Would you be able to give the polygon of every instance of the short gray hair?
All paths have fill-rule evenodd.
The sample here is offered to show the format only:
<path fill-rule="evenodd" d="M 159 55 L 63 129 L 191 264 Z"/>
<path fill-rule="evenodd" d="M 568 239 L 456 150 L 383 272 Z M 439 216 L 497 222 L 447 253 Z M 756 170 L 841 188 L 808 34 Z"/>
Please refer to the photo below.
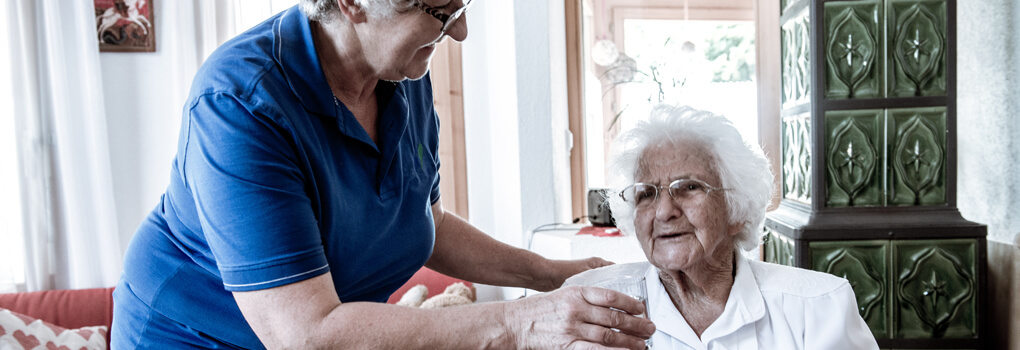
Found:
<path fill-rule="evenodd" d="M 696 143 L 706 148 L 714 158 L 713 166 L 719 172 L 722 187 L 728 189 L 724 192 L 730 223 L 741 223 L 743 227 L 735 239 L 735 248 L 750 250 L 759 244 L 765 213 L 770 202 L 774 186 L 771 168 L 760 147 L 746 142 L 728 119 L 711 113 L 681 106 L 659 105 L 653 109 L 649 119 L 638 123 L 635 128 L 619 136 L 613 146 L 614 159 L 612 163 L 622 182 L 614 186 L 618 191 L 634 182 L 638 174 L 642 155 L 647 148 L 665 144 L 676 145 L 684 141 Z M 624 202 L 616 193 L 611 193 L 609 200 L 611 210 L 618 226 L 625 232 L 634 233 L 635 208 Z"/>
<path fill-rule="evenodd" d="M 300 10 L 312 21 L 317 21 L 323 23 L 329 23 L 338 20 L 342 21 L 345 19 L 340 12 L 337 3 L 338 0 L 301 0 L 299 4 Z M 355 3 L 363 7 L 370 16 L 375 17 L 387 17 L 399 12 L 406 11 L 415 4 L 416 0 L 355 0 Z"/>

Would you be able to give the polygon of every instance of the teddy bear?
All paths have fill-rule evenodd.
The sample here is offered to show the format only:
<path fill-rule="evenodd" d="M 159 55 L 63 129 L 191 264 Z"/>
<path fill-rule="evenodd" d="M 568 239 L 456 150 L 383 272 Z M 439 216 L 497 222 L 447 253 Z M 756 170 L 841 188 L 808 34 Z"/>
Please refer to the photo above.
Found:
<path fill-rule="evenodd" d="M 443 293 L 428 298 L 428 288 L 424 285 L 419 284 L 409 289 L 400 299 L 396 304 L 404 306 L 415 307 L 426 309 L 430 309 L 470 304 L 476 300 L 475 293 L 473 286 L 469 287 L 463 283 L 459 282 L 447 286 Z"/>

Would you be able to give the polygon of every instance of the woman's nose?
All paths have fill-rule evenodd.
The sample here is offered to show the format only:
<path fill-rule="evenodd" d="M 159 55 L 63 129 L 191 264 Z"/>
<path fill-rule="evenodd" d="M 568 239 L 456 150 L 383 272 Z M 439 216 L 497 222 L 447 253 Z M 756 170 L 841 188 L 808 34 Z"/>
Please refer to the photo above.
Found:
<path fill-rule="evenodd" d="M 467 38 L 468 34 L 467 13 L 462 14 L 445 34 L 450 37 L 450 38 L 458 42 L 461 42 Z"/>
<path fill-rule="evenodd" d="M 667 193 L 664 191 L 657 196 L 654 204 L 656 219 L 663 221 L 667 221 L 683 214 L 680 203 Z"/>

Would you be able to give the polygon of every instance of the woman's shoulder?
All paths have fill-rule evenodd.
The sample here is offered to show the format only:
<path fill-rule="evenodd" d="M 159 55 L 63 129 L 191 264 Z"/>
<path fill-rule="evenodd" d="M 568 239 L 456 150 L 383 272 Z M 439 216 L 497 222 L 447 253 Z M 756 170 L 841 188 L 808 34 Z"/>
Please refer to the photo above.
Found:
<path fill-rule="evenodd" d="M 806 298 L 813 298 L 823 296 L 832 293 L 849 284 L 847 280 L 830 274 L 794 267 L 759 261 L 748 260 L 750 269 L 760 289 L 763 293 L 767 292 L 778 293 Z"/>
<path fill-rule="evenodd" d="M 266 82 L 262 79 L 276 67 L 268 47 L 267 38 L 253 35 L 235 37 L 217 49 L 205 60 L 196 73 L 192 88 L 192 94 L 199 94 L 217 92 L 242 96 L 258 90 L 253 87 Z"/>

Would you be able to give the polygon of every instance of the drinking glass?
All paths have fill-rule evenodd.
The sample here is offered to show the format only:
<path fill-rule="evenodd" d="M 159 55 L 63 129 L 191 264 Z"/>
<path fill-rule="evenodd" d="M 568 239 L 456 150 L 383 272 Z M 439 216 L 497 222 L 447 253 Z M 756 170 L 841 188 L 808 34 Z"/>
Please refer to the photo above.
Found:
<path fill-rule="evenodd" d="M 638 300 L 644 304 L 645 308 L 645 313 L 634 316 L 648 318 L 648 314 L 649 310 L 647 298 L 647 289 L 644 275 L 624 275 L 622 276 L 616 276 L 590 285 L 592 286 L 614 290 L 630 296 Z M 651 339 L 645 339 L 646 349 L 652 349 L 652 344 Z"/>

